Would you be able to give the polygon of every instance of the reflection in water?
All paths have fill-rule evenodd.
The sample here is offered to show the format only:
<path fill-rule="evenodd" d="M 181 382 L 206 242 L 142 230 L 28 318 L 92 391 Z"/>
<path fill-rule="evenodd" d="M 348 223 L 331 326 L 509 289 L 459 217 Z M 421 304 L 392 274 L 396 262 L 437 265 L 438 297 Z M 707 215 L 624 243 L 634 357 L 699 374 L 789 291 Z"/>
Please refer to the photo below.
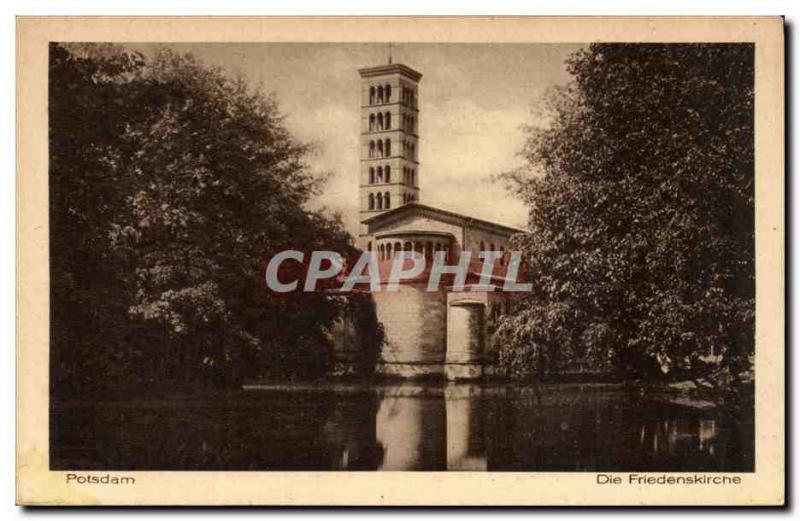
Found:
<path fill-rule="evenodd" d="M 484 422 L 481 413 L 481 387 L 452 387 L 446 390 L 447 428 L 446 432 L 447 442 L 447 470 L 470 470 L 474 471 L 487 470 L 487 462 L 484 435 Z"/>
<path fill-rule="evenodd" d="M 415 389 L 399 387 L 386 392 L 383 396 L 375 419 L 377 440 L 384 450 L 384 456 L 380 470 L 442 470 L 445 456 L 445 405 L 442 400 L 415 396 Z"/>
<path fill-rule="evenodd" d="M 375 419 L 378 444 L 383 447 L 383 462 L 379 466 L 379 470 L 486 470 L 487 466 L 480 408 L 480 386 L 451 386 L 432 394 L 424 387 L 412 385 L 401 385 L 384 390 L 380 399 L 380 405 Z"/>
<path fill-rule="evenodd" d="M 51 407 L 51 465 L 53 469 L 138 469 L 323 470 L 614 471 L 703 471 L 753 471 L 753 411 L 694 411 L 643 400 L 640 393 L 617 386 L 551 384 L 536 386 L 403 384 L 373 387 L 353 385 L 276 387 L 251 390 L 215 398 L 132 402 L 62 402 Z"/>

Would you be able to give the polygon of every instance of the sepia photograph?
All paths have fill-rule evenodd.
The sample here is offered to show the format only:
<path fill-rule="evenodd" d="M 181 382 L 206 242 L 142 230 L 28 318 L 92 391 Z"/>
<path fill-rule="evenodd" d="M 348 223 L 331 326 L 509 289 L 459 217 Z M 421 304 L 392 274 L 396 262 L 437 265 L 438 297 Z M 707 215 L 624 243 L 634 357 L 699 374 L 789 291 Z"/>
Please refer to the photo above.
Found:
<path fill-rule="evenodd" d="M 757 175 L 777 180 L 782 195 L 782 172 L 757 169 L 756 45 L 754 38 L 664 41 L 573 39 L 561 41 L 425 41 L 400 39 L 392 37 L 351 41 L 194 41 L 46 38 L 46 207 L 45 271 L 44 346 L 45 473 L 56 474 L 62 486 L 92 494 L 90 486 L 133 490 L 144 479 L 139 471 L 245 471 L 273 480 L 302 470 L 316 476 L 385 475 L 388 480 L 430 475 L 576 477 L 593 486 L 734 488 L 758 476 L 756 387 L 768 379 L 782 386 L 782 364 L 765 374 L 756 360 L 784 347 L 757 341 Z"/>

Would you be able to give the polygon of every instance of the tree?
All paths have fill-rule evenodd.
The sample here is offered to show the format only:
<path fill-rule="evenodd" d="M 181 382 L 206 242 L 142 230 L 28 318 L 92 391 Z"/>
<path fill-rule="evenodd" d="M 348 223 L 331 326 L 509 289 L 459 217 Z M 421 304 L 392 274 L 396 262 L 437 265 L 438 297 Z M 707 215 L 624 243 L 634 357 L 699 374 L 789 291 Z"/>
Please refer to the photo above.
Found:
<path fill-rule="evenodd" d="M 354 249 L 339 220 L 305 208 L 321 183 L 303 164 L 307 149 L 287 132 L 275 100 L 247 87 L 243 80 L 229 78 L 223 71 L 203 66 L 190 57 L 164 50 L 151 59 L 113 47 L 67 47 L 52 45 L 50 70 L 52 278 L 54 374 L 66 386 L 70 375 L 106 382 L 110 374 L 135 379 L 230 386 L 258 374 L 262 367 L 279 367 L 285 371 L 324 371 L 330 356 L 325 333 L 344 306 L 324 293 L 298 293 L 278 297 L 267 292 L 263 280 L 266 261 L 282 249 L 326 249 L 351 255 Z"/>
<path fill-rule="evenodd" d="M 574 54 L 566 63 L 574 81 L 548 94 L 547 124 L 526 129 L 525 168 L 507 175 L 517 193 L 530 205 L 529 232 L 518 238 L 536 288 L 512 316 L 504 317 L 496 337 L 501 362 L 511 374 L 523 375 L 557 369 L 580 360 L 596 370 L 637 377 L 656 369 L 669 374 L 713 374 L 729 381 L 748 367 L 754 347 L 754 243 L 753 46 L 748 44 L 596 44 Z"/>
<path fill-rule="evenodd" d="M 124 180 L 115 176 L 109 164 L 118 155 L 116 139 L 124 130 L 124 122 L 138 117 L 138 107 L 131 103 L 130 79 L 142 66 L 141 56 L 116 52 L 109 47 L 96 47 L 96 57 L 87 56 L 82 47 L 74 54 L 61 45 L 51 44 L 50 48 L 49 79 L 50 312 L 51 316 L 50 353 L 51 383 L 54 393 L 72 393 L 94 386 L 98 379 L 121 380 L 126 376 L 124 369 L 137 355 L 135 346 L 126 344 L 121 328 L 132 334 L 137 329 L 140 341 L 153 332 L 128 320 L 126 303 L 130 297 L 127 276 L 133 267 L 126 258 L 111 250 L 108 239 L 109 224 L 119 220 L 125 199 Z"/>

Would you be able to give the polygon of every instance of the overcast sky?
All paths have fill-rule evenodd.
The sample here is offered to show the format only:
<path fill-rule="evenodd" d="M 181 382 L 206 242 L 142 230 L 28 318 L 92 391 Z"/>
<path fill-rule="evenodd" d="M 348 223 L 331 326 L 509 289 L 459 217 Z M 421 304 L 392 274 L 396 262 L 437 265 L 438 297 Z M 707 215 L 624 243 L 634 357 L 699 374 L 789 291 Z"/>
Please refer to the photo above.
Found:
<path fill-rule="evenodd" d="M 423 73 L 419 91 L 419 166 L 420 202 L 430 205 L 517 227 L 525 227 L 527 213 L 524 206 L 491 177 L 520 165 L 517 155 L 523 140 L 521 125 L 533 122 L 531 110 L 547 87 L 569 81 L 563 60 L 581 45 L 553 44 L 392 44 L 393 63 L 403 63 Z M 209 44 L 169 44 L 175 50 L 192 53 L 203 62 L 220 66 L 275 94 L 290 130 L 302 141 L 315 143 L 317 149 L 309 162 L 314 170 L 331 174 L 326 190 L 314 204 L 341 212 L 349 231 L 356 233 L 358 202 L 360 82 L 357 68 L 387 63 L 389 46 L 385 44 Z M 154 51 L 154 45 L 131 45 L 148 53 Z"/>

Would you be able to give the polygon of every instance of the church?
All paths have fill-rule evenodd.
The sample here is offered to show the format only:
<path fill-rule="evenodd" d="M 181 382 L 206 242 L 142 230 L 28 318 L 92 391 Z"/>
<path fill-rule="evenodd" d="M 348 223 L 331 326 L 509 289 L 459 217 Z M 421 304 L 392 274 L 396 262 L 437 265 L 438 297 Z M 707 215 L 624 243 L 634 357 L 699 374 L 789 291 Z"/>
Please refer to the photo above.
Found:
<path fill-rule="evenodd" d="M 388 64 L 360 69 L 361 95 L 359 206 L 359 248 L 373 253 L 384 266 L 399 252 L 412 250 L 424 254 L 428 268 L 434 253 L 444 251 L 449 264 L 457 264 L 463 252 L 471 252 L 472 260 L 466 287 L 457 291 L 446 283 L 441 284 L 438 291 L 426 291 L 427 272 L 417 279 L 403 281 L 397 292 L 373 292 L 377 318 L 383 327 L 384 341 L 378 357 L 376 370 L 380 375 L 403 378 L 430 377 L 452 380 L 479 378 L 492 372 L 491 334 L 497 317 L 509 309 L 513 295 L 491 287 L 478 287 L 480 268 L 476 263 L 479 252 L 491 251 L 503 253 L 492 272 L 492 281 L 503 281 L 508 262 L 509 240 L 514 235 L 525 231 L 422 204 L 420 190 L 421 168 L 419 160 L 419 85 L 423 74 L 403 64 Z"/>

